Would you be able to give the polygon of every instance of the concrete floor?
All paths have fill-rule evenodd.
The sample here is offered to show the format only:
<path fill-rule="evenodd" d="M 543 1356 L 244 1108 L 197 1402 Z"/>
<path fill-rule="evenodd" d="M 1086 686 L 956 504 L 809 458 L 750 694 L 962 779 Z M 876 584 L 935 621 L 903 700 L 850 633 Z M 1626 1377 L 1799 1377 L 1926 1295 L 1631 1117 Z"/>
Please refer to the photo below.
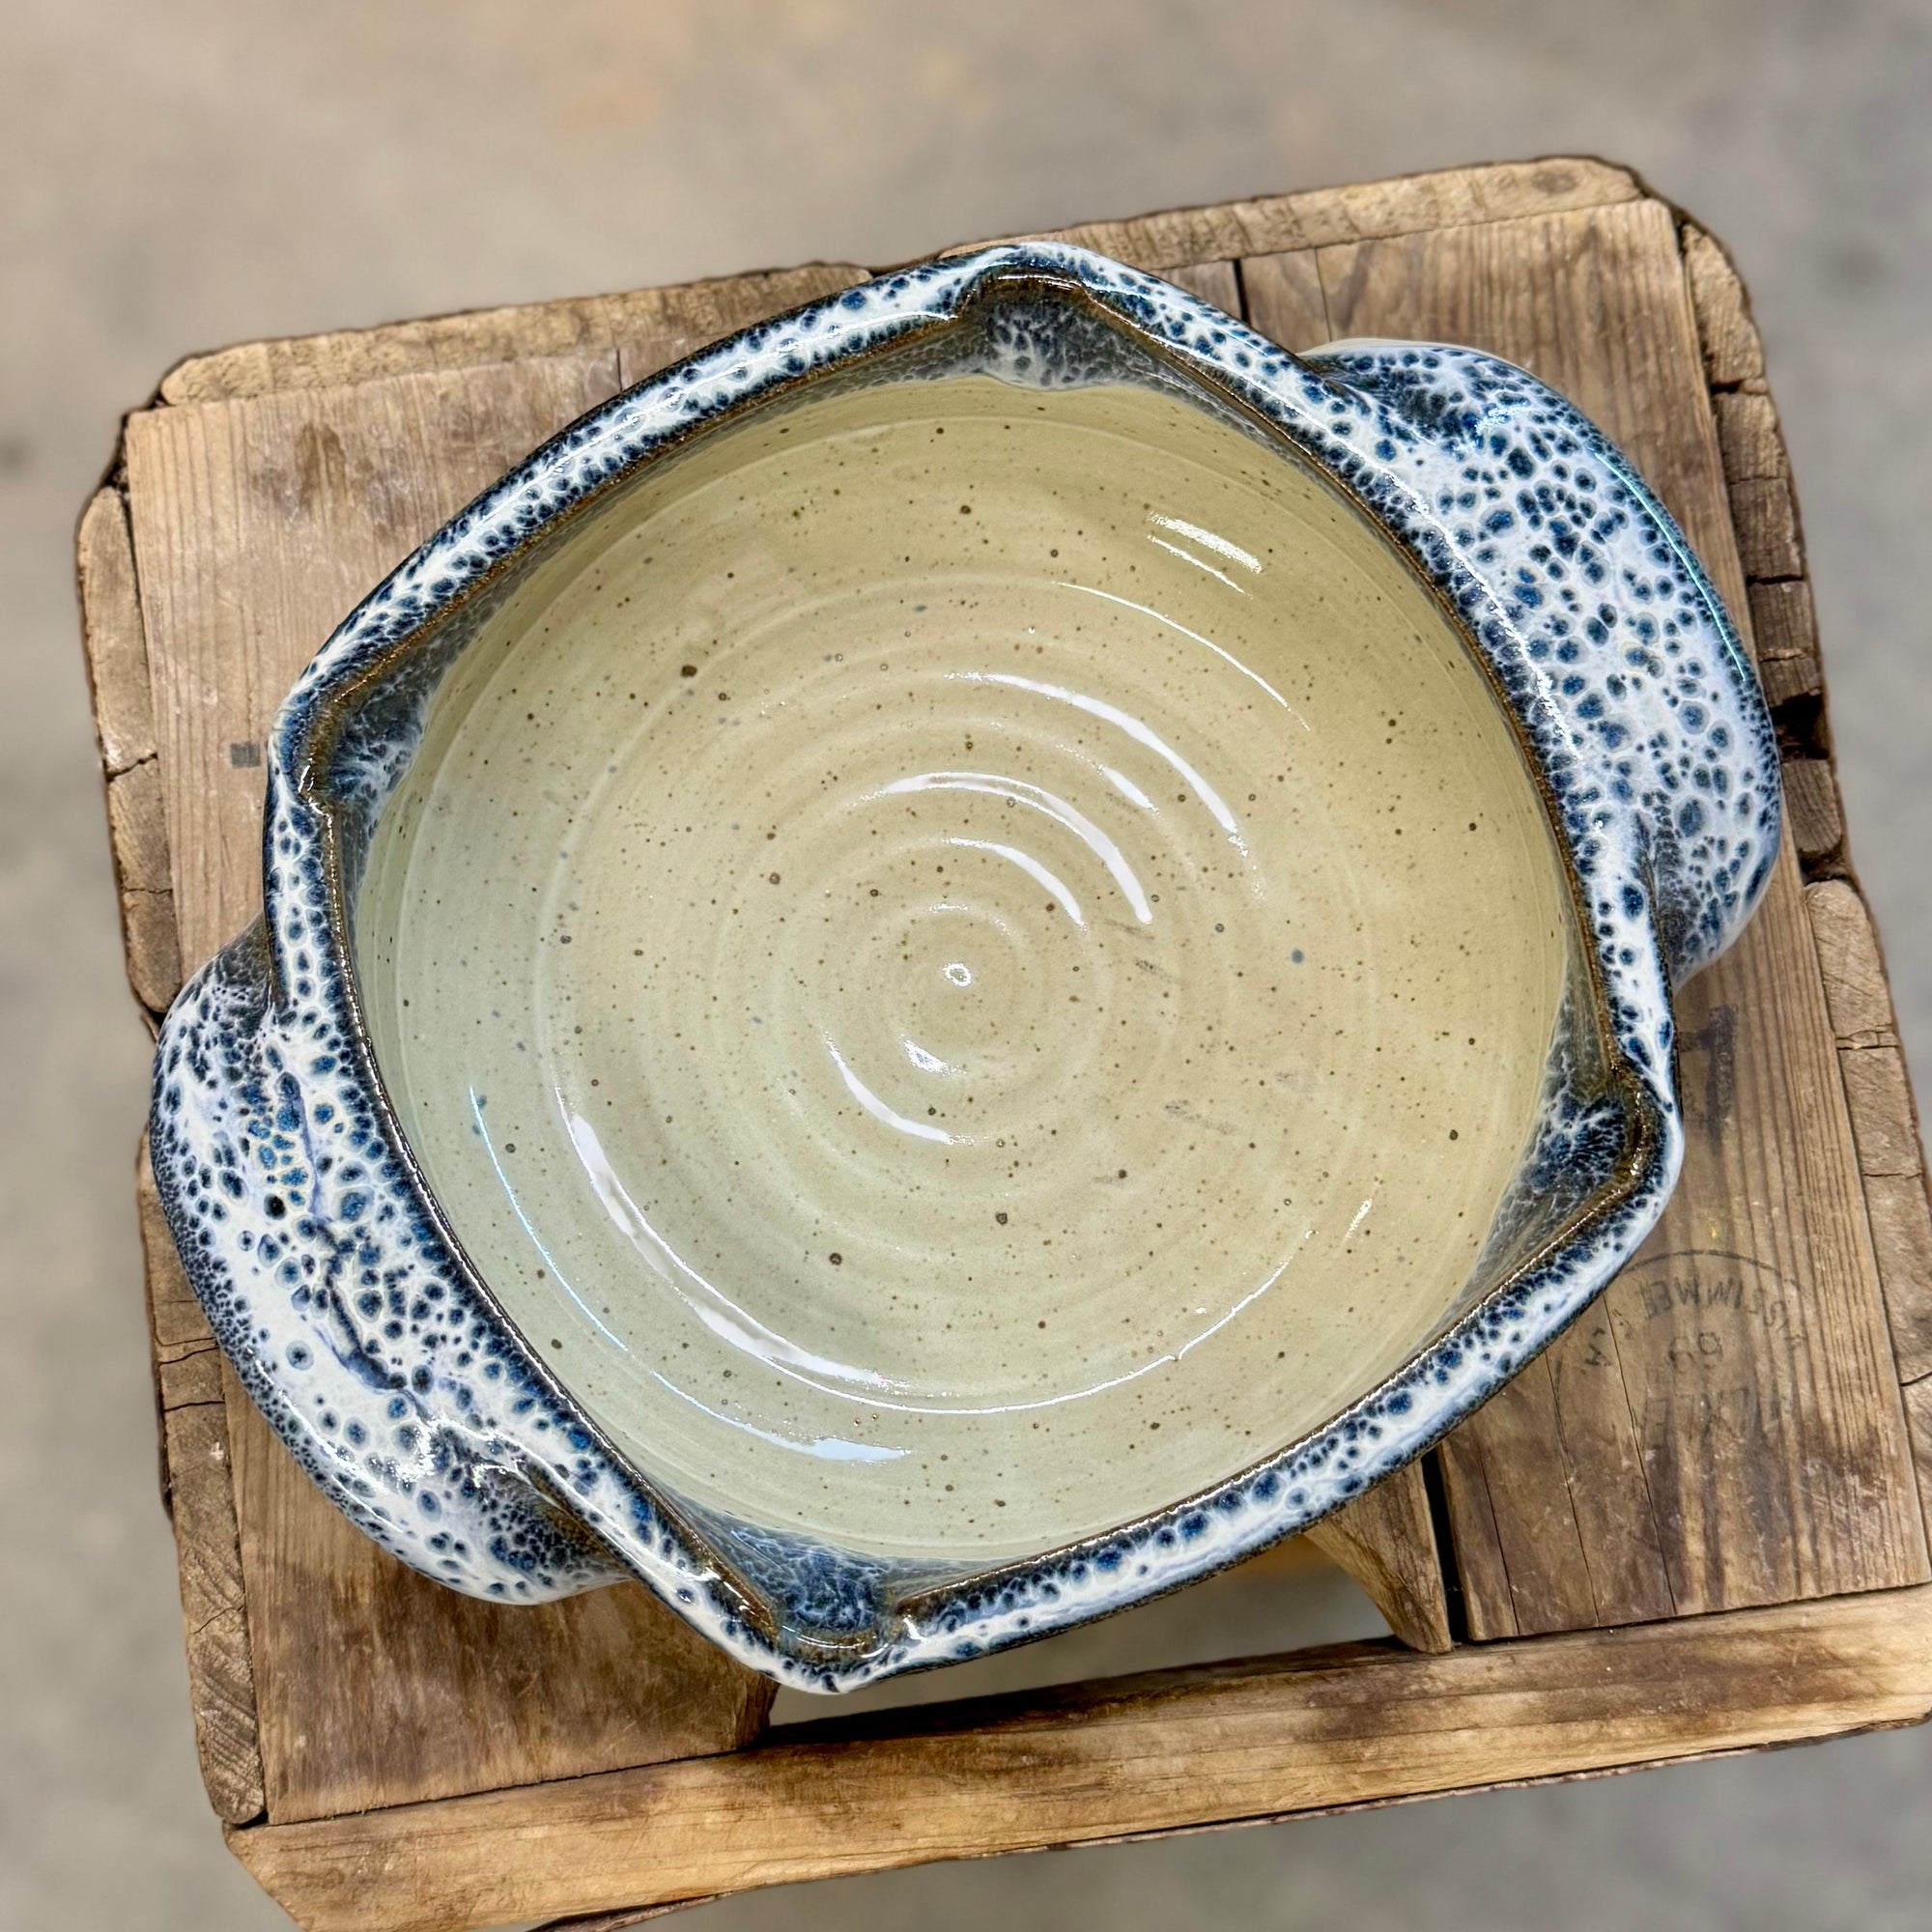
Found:
<path fill-rule="evenodd" d="M 71 600 L 70 526 L 111 446 L 115 420 L 178 355 L 221 341 L 825 257 L 889 261 L 961 237 L 1493 156 L 1591 150 L 1630 161 L 1730 241 L 1755 292 L 1804 502 L 1856 854 L 1885 929 L 1910 1052 L 1932 1079 L 1932 787 L 1922 748 L 1932 678 L 1914 570 L 1931 480 L 1932 9 L 1907 0 L 1353 1 L 1348 8 L 1253 0 L 986 0 L 946 12 L 848 0 L 366 4 L 10 0 L 0 61 L 0 1271 L 8 1345 L 0 1353 L 0 1924 L 237 1932 L 287 1922 L 227 1860 L 200 1795 L 189 1740 L 171 1549 L 156 1499 L 128 1169 L 148 1054 L 124 988 Z M 1910 1733 L 1596 1785 L 1434 1804 L 1213 1838 L 920 1871 L 732 1901 L 695 1916 L 694 1928 L 1065 1922 L 1401 1926 L 1919 1927 L 1932 1888 L 1932 1735 Z M 1359 1614 L 1315 1585 L 1283 1631 Z"/>

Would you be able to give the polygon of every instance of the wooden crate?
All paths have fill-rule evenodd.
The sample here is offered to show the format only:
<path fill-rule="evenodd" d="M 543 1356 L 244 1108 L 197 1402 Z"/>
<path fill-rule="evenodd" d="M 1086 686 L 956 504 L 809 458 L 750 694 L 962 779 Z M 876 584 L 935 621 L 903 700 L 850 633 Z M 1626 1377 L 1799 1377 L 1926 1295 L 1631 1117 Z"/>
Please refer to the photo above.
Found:
<path fill-rule="evenodd" d="M 1687 527 L 1755 649 L 1781 730 L 1790 829 L 1766 904 L 1741 945 L 1680 1001 L 1690 1157 L 1663 1226 L 1588 1318 L 1428 1459 L 1317 1532 L 1406 1638 L 812 1723 L 760 1743 L 769 1689 L 701 1643 L 635 1585 L 535 1610 L 473 1604 L 414 1577 L 347 1527 L 314 1493 L 222 1369 L 141 1175 L 163 1479 L 177 1532 L 193 1707 L 206 1785 L 236 1855 L 306 1927 L 453 1928 L 538 1918 L 611 1927 L 655 1907 L 764 1884 L 962 1856 L 1130 1837 L 1659 1763 L 1922 1719 L 1932 1709 L 1932 1578 L 1915 1459 L 1932 1468 L 1932 1232 L 1916 1121 L 1875 935 L 1847 861 L 1797 509 L 1757 335 L 1720 246 L 1622 168 L 1557 158 L 1269 198 L 1065 232 L 1210 297 L 1289 347 L 1373 333 L 1471 342 L 1520 361 L 1569 394 L 1617 437 Z M 857 266 L 816 267 L 238 348 L 190 358 L 135 413 L 79 531 L 80 587 L 131 986 L 148 1015 L 257 909 L 262 740 L 275 702 L 337 617 L 414 544 L 537 440 L 608 395 L 725 331 L 866 276 Z"/>

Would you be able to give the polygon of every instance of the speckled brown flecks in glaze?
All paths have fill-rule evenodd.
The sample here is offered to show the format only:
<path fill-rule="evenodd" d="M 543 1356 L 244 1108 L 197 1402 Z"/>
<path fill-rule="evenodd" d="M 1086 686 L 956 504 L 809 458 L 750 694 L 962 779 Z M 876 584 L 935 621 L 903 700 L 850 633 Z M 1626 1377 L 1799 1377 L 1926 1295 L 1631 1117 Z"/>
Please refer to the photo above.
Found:
<path fill-rule="evenodd" d="M 1169 397 L 1127 387 L 1037 394 L 976 378 L 815 402 L 714 442 L 520 593 L 467 653 L 381 831 L 361 900 L 370 1027 L 410 1138 L 467 1248 L 530 1338 L 641 1466 L 694 1497 L 877 1551 L 1015 1552 L 1089 1531 L 1223 1477 L 1317 1423 L 1412 1351 L 1461 1289 L 1530 1130 L 1562 985 L 1566 910 L 1547 826 L 1509 725 L 1439 606 L 1330 488 Z"/>

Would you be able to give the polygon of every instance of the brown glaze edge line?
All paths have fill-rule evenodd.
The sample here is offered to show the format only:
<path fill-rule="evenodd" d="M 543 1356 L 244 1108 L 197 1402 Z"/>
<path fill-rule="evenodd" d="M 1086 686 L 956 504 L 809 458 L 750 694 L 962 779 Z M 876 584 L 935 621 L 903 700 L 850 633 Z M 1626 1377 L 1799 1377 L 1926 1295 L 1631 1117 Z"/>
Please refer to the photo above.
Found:
<path fill-rule="evenodd" d="M 833 1722 L 742 1752 L 331 1820 L 232 1831 L 228 1842 L 255 1875 L 312 1932 L 381 1925 L 439 1932 L 519 1918 L 617 1914 L 750 1888 L 980 1855 L 1153 1836 L 1479 1788 L 1655 1764 L 1923 1720 L 1932 1709 L 1932 1585 L 1422 1656 L 1389 1645 L 1345 1645 L 1286 1660 L 1217 1666 Z"/>

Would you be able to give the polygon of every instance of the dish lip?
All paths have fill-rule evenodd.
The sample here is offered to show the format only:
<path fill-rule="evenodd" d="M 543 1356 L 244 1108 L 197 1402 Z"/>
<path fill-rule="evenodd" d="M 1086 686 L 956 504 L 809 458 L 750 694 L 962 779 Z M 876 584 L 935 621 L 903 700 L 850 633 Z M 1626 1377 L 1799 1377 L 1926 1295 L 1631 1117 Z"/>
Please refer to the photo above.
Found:
<path fill-rule="evenodd" d="M 1776 745 L 1760 693 L 1717 594 L 1676 526 L 1601 432 L 1533 377 L 1471 349 L 1349 342 L 1298 358 L 1157 278 L 1064 244 L 1010 243 L 901 270 L 761 325 L 644 381 L 553 438 L 431 538 L 345 619 L 289 695 L 270 737 L 264 922 L 190 980 L 168 1017 L 157 1055 L 153 1137 L 156 1179 L 192 1282 L 250 1392 L 331 1499 L 402 1558 L 475 1594 L 533 1601 L 633 1574 L 744 1662 L 804 1688 L 837 1690 L 1029 1639 L 1180 1586 L 1307 1526 L 1428 1447 L 1579 1315 L 1661 1213 L 1683 1156 L 1668 985 L 1721 951 L 1763 893 L 1778 835 Z M 1343 491 L 1441 600 L 1493 687 L 1548 809 L 1625 1130 L 1610 1176 L 1508 1276 L 1341 1414 L 1222 1482 L 1097 1535 L 979 1568 L 873 1558 L 716 1520 L 667 1495 L 610 1440 L 524 1338 L 447 1224 L 389 1101 L 362 1015 L 341 844 L 353 792 L 381 777 L 338 768 L 344 731 L 367 693 L 525 556 L 641 469 L 770 400 L 960 318 L 975 300 L 1028 291 L 1084 306 L 1254 421 Z M 372 1334 L 308 1285 L 374 1241 L 460 1300 L 473 1363 L 448 1374 L 412 1317 L 401 1334 Z M 414 1472 L 345 1436 L 346 1382 L 313 1403 L 293 1354 L 331 1321 L 347 1333 L 337 1367 L 367 1384 L 391 1430 L 432 1452 Z M 1637 592 L 1552 627 L 1551 587 L 1583 576 L 1593 550 L 1636 581 L 1643 557 L 1661 576 Z M 312 1132 L 324 1107 L 387 1236 L 322 1208 L 331 1163 Z M 1666 805 L 1686 785 L 1741 823 L 1715 842 Z M 1635 653 L 1683 658 L 1686 639 L 1712 661 L 1636 692 Z M 1473 471 L 1508 471 L 1512 501 Z M 1530 544 L 1500 514 L 1549 533 Z"/>

